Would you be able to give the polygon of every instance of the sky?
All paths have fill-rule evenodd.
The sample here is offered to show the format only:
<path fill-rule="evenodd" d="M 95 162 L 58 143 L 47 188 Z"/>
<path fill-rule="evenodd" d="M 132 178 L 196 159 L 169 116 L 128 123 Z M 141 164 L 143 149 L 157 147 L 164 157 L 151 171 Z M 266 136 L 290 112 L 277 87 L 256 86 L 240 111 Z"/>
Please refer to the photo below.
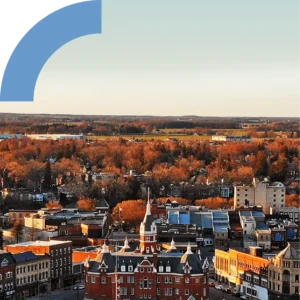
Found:
<path fill-rule="evenodd" d="M 299 15 L 300 2 L 296 0 L 283 1 L 279 0 L 228 0 L 224 1 L 216 0 L 153 0 L 149 1 L 133 0 L 103 0 L 102 34 L 84 37 L 71 42 L 57 51 L 44 66 L 37 82 L 34 102 L 20 103 L 0 103 L 0 112 L 112 115 L 188 115 L 211 116 L 259 116 L 300 117 L 300 38 Z"/>

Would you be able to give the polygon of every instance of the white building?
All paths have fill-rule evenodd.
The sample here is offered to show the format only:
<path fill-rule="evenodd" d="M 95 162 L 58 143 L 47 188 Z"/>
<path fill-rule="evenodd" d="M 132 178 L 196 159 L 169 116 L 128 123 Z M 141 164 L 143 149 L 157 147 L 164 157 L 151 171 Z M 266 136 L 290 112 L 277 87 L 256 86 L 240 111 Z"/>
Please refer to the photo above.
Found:
<path fill-rule="evenodd" d="M 85 140 L 86 138 L 87 137 L 81 134 L 82 135 L 61 134 L 29 134 L 25 136 L 32 139 L 41 140 L 49 140 L 47 139 L 56 140 Z"/>
<path fill-rule="evenodd" d="M 254 179 L 252 185 L 240 185 L 234 187 L 234 208 L 245 206 L 250 205 L 262 206 L 264 213 L 269 214 L 270 212 L 270 208 L 274 209 L 278 209 L 284 207 L 285 207 L 285 186 L 281 182 L 277 182 L 271 183 L 266 180 L 259 182 Z"/>
<path fill-rule="evenodd" d="M 247 136 L 237 136 L 219 135 L 215 135 L 213 136 L 212 137 L 212 141 L 235 142 L 251 142 L 251 137 Z"/>

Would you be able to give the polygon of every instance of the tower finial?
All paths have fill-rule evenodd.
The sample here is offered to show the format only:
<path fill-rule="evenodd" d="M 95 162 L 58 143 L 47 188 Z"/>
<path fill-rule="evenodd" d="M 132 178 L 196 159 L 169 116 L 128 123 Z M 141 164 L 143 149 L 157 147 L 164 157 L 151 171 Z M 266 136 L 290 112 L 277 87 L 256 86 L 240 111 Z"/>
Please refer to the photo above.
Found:
<path fill-rule="evenodd" d="M 174 238 L 172 238 L 170 249 L 176 249 Z"/>
<path fill-rule="evenodd" d="M 190 242 L 188 242 L 186 254 L 193 254 L 192 249 L 191 251 L 191 246 Z"/>
<path fill-rule="evenodd" d="M 146 215 L 151 215 L 151 211 L 150 198 L 150 190 L 148 186 L 148 199 L 146 209 Z"/>

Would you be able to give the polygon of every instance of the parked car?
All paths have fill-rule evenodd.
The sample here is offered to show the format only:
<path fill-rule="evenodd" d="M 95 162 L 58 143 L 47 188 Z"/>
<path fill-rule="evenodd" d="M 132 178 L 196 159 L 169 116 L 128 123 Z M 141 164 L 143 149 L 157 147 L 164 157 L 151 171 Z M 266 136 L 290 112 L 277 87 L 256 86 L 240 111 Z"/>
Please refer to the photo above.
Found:
<path fill-rule="evenodd" d="M 232 295 L 236 297 L 240 297 L 242 295 L 238 292 L 234 291 L 233 293 L 232 291 Z"/>
<path fill-rule="evenodd" d="M 248 299 L 250 298 L 244 295 L 243 295 L 239 297 L 241 298 L 240 299 L 246 300 L 250 300 Z"/>
<path fill-rule="evenodd" d="M 217 285 L 213 282 L 210 282 L 209 285 L 211 287 L 215 287 Z"/>
<path fill-rule="evenodd" d="M 222 290 L 222 285 L 217 285 L 214 287 L 218 290 Z"/>
<path fill-rule="evenodd" d="M 222 291 L 225 293 L 226 293 L 230 294 L 231 292 L 230 288 L 225 288 L 227 287 L 223 288 L 222 287 Z"/>

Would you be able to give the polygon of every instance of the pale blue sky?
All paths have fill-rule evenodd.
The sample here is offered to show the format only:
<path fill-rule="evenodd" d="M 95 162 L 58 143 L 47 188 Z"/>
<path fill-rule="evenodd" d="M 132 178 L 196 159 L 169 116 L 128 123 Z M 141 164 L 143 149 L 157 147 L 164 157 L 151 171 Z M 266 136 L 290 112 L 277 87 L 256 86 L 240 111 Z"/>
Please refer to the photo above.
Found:
<path fill-rule="evenodd" d="M 47 113 L 100 114 L 199 115 L 214 116 L 299 116 L 299 0 L 284 1 L 280 0 L 205 0 L 153 0 L 149 1 L 133 0 L 103 0 L 103 31 L 102 35 L 85 37 L 72 42 L 60 49 L 46 64 L 39 78 L 33 103 L 1 104 L 1 112 Z"/>

